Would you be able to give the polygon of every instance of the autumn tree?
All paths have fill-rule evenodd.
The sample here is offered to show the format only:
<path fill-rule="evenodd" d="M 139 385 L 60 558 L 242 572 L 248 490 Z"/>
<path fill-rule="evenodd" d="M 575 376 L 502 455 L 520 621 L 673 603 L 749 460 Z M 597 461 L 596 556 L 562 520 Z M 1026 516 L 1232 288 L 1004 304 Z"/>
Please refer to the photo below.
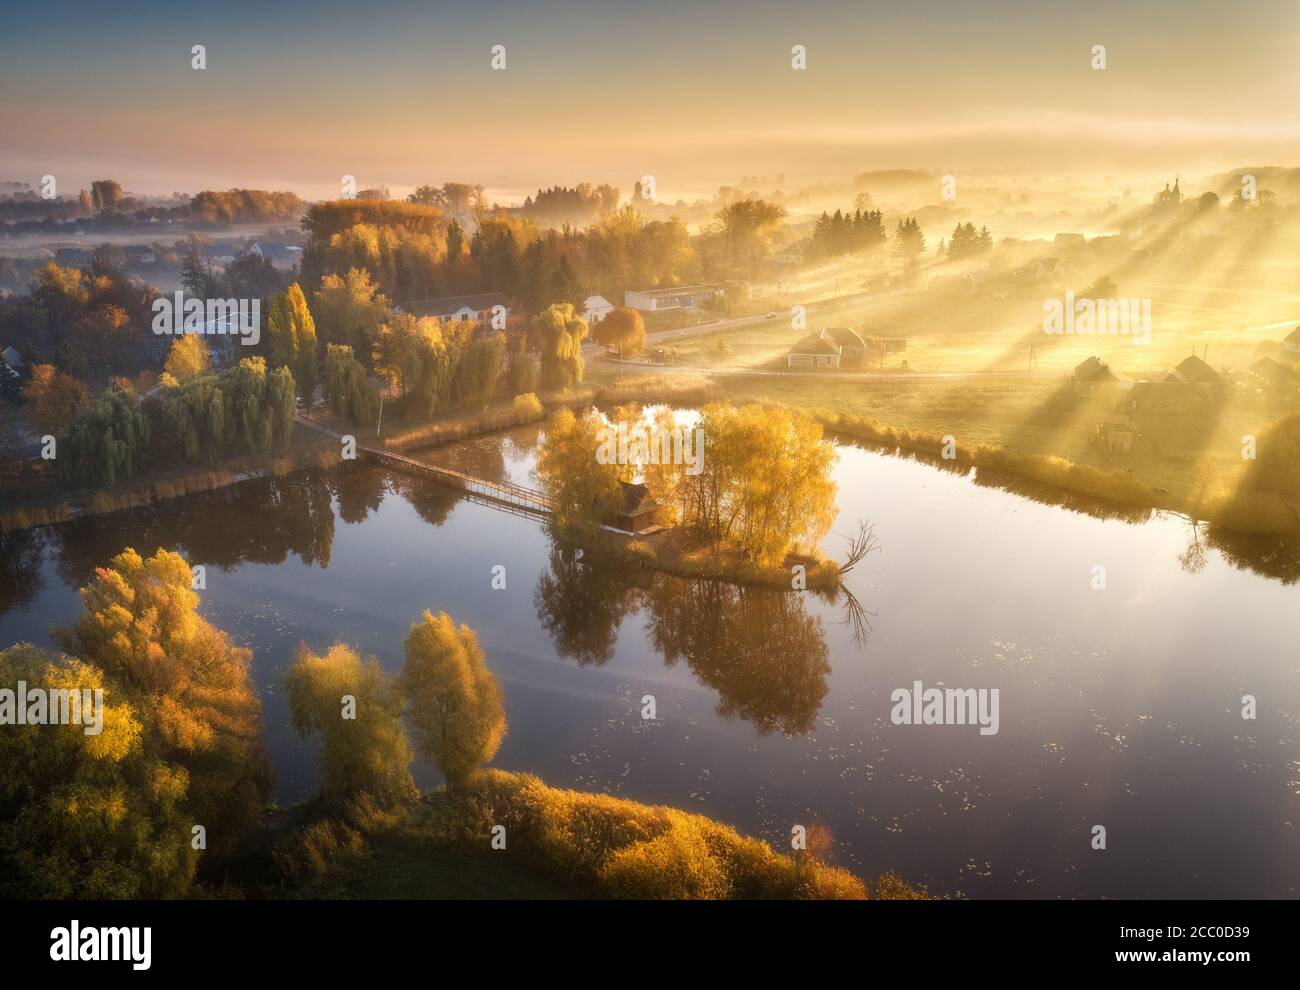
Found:
<path fill-rule="evenodd" d="M 449 791 L 458 790 L 481 765 L 491 759 L 498 749 L 507 729 L 500 685 L 486 665 L 475 632 L 465 624 L 458 627 L 444 611 L 435 616 L 426 609 L 420 623 L 412 624 L 405 645 L 405 662 L 400 679 L 407 699 L 407 719 L 411 726 L 417 754 L 436 763 L 445 776 Z"/>
<path fill-rule="evenodd" d="M 183 382 L 205 373 L 211 368 L 211 356 L 205 340 L 197 334 L 184 334 L 174 339 L 164 366 L 165 373 L 170 374 L 175 381 Z"/>
<path fill-rule="evenodd" d="M 570 303 L 552 305 L 533 318 L 533 324 L 541 342 L 541 381 L 544 388 L 553 389 L 568 388 L 582 383 L 584 366 L 581 352 L 582 342 L 588 337 L 589 327 Z"/>
<path fill-rule="evenodd" d="M 337 642 L 321 657 L 303 646 L 284 680 L 294 730 L 304 737 L 319 737 L 323 797 L 337 806 L 365 793 L 386 806 L 412 799 L 417 793 L 409 771 L 411 752 L 401 721 L 403 701 L 398 684 L 385 675 L 374 656 L 364 659 L 352 648 Z"/>
<path fill-rule="evenodd" d="M 757 199 L 746 199 L 730 203 L 716 213 L 716 218 L 721 225 L 726 257 L 748 275 L 770 254 L 774 239 L 787 213 L 784 207 Z"/>
<path fill-rule="evenodd" d="M 350 268 L 344 276 L 328 274 L 323 277 L 321 287 L 314 295 L 314 312 L 317 326 L 322 340 L 328 343 L 351 346 L 354 354 L 369 359 L 382 326 L 392 316 L 388 301 L 364 269 Z"/>
<path fill-rule="evenodd" d="M 618 506 L 622 494 L 619 465 L 613 462 L 602 464 L 596 455 L 601 443 L 601 431 L 609 425 L 593 410 L 589 410 L 580 417 L 567 409 L 559 409 L 548 422 L 545 437 L 538 453 L 537 472 L 544 488 L 553 501 L 553 520 L 561 528 L 582 531 L 596 526 Z"/>
<path fill-rule="evenodd" d="M 697 474 L 685 471 L 684 465 L 659 465 L 647 470 L 646 483 L 653 496 L 686 525 L 706 535 L 716 544 L 734 544 L 758 565 L 778 565 L 792 549 L 810 549 L 825 535 L 834 519 L 836 486 L 830 476 L 836 454 L 816 421 L 783 407 L 712 405 L 703 408 L 698 428 L 704 435 L 703 462 Z"/>
<path fill-rule="evenodd" d="M 268 332 L 273 365 L 290 367 L 299 392 L 309 404 L 314 393 L 316 378 L 316 334 L 315 323 L 300 286 L 294 282 L 287 291 L 274 297 L 268 319 Z"/>
<path fill-rule="evenodd" d="M 645 343 L 645 330 L 644 319 L 638 311 L 627 307 L 616 307 L 594 326 L 593 337 L 595 342 L 609 348 L 617 348 L 619 355 L 629 354 L 634 355 L 643 352 Z"/>
<path fill-rule="evenodd" d="M 0 684 L 26 683 L 30 691 L 103 692 L 98 731 L 87 735 L 88 717 L 82 712 L 83 723 L 0 727 L 0 764 L 4 769 L 0 793 L 0 896 L 10 899 L 110 899 L 182 897 L 188 890 L 200 855 L 190 841 L 194 818 L 184 802 L 190 783 L 188 771 L 159 757 L 156 738 L 147 737 L 142 713 L 97 665 L 58 655 L 21 643 L 0 652 Z"/>
<path fill-rule="evenodd" d="M 129 547 L 96 572 L 94 580 L 80 591 L 85 611 L 69 628 L 56 631 L 55 639 L 67 653 L 99 668 L 137 713 L 147 751 L 184 774 L 172 784 L 191 823 L 204 826 L 209 854 L 218 859 L 236 850 L 256 825 L 270 796 L 270 767 L 261 743 L 260 701 L 249 674 L 251 650 L 235 646 L 227 635 L 200 616 L 189 563 L 177 553 L 161 550 L 146 559 Z"/>
<path fill-rule="evenodd" d="M 37 364 L 32 367 L 32 373 L 22 392 L 27 417 L 43 433 L 56 436 L 62 433 L 72 419 L 89 404 L 90 398 L 88 390 L 80 381 L 48 364 Z"/>

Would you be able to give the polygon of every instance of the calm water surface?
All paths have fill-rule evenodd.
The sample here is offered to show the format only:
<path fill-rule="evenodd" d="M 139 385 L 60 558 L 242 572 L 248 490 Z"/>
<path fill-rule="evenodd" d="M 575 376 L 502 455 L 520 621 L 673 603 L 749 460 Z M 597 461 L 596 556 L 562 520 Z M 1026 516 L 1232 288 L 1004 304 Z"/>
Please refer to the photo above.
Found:
<path fill-rule="evenodd" d="M 820 820 L 831 828 L 841 863 L 865 875 L 891 868 L 942 893 L 975 897 L 1294 897 L 1300 878 L 1297 832 L 1300 686 L 1300 552 L 1265 544 L 1224 546 L 1183 519 L 1160 516 L 1138 524 L 1065 510 L 915 462 L 844 446 L 836 471 L 841 515 L 824 548 L 839 557 L 859 517 L 874 522 L 880 546 L 847 580 L 870 628 L 854 622 L 846 599 L 693 583 L 587 561 L 552 543 L 541 523 L 466 500 L 435 485 L 369 468 L 300 475 L 4 538 L 0 546 L 0 646 L 26 640 L 49 645 L 49 627 L 69 622 L 81 606 L 75 589 L 122 546 L 176 548 L 208 570 L 203 612 L 251 649 L 281 803 L 308 797 L 317 785 L 312 750 L 291 733 L 279 681 L 301 641 L 318 650 L 344 639 L 397 671 L 408 626 L 428 607 L 474 626 L 505 691 L 510 731 L 494 765 L 538 774 L 551 784 L 598 790 L 700 811 L 784 846 L 792 824 Z M 889 693 L 917 680 L 928 686 L 1000 689 L 1000 732 L 982 737 L 974 726 L 893 726 Z M 530 485 L 537 431 L 527 429 L 424 455 L 481 473 Z M 1244 694 L 1258 698 L 1258 720 L 1240 718 Z M 1094 824 L 1107 829 L 1106 851 L 1089 847 Z M 490 590 L 494 564 L 506 566 L 507 588 Z M 639 717 L 647 693 L 657 699 L 657 721 Z M 420 766 L 416 778 L 425 787 L 440 782 L 435 768 Z M 1093 567 L 1106 567 L 1107 589 L 1092 591 Z"/>

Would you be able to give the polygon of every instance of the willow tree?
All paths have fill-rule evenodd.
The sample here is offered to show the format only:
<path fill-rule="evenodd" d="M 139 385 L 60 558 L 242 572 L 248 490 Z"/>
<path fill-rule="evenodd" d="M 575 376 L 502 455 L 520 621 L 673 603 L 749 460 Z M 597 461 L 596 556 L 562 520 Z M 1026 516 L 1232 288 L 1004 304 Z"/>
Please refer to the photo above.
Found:
<path fill-rule="evenodd" d="M 243 452 L 258 453 L 287 447 L 291 439 L 295 406 L 295 384 L 289 368 L 281 367 L 268 372 L 264 359 L 260 356 L 245 359 L 221 375 L 220 385 L 227 402 L 228 436 L 232 445 Z"/>
<path fill-rule="evenodd" d="M 212 466 L 218 464 L 226 453 L 230 438 L 230 420 L 228 416 L 226 395 L 218 378 L 212 375 L 206 375 L 166 389 L 162 397 L 159 415 L 160 430 L 164 439 L 176 445 L 184 459 L 191 461 L 204 461 Z"/>
<path fill-rule="evenodd" d="M 475 337 L 459 352 L 451 383 L 451 400 L 455 405 L 476 409 L 484 408 L 492 401 L 502 374 L 505 345 L 502 336 L 495 335 Z"/>
<path fill-rule="evenodd" d="M 570 303 L 552 305 L 532 318 L 533 328 L 541 342 L 541 383 L 546 389 L 560 389 L 582 384 L 584 369 L 581 347 L 589 332 L 588 324 L 578 315 Z"/>
<path fill-rule="evenodd" d="M 412 625 L 405 643 L 405 662 L 400 680 L 407 699 L 407 719 L 412 728 L 416 753 L 435 762 L 443 773 L 450 791 L 458 790 L 468 781 L 479 766 L 493 758 L 506 733 L 506 721 L 500 685 L 485 663 L 484 655 L 473 629 L 463 624 L 458 627 L 444 611 L 434 615 L 426 609 L 420 622 Z"/>
<path fill-rule="evenodd" d="M 268 331 L 273 365 L 290 367 L 300 395 L 309 401 L 313 395 L 316 377 L 316 333 L 315 324 L 305 297 L 299 285 L 295 282 L 285 292 L 277 294 L 273 299 L 268 316 Z"/>
<path fill-rule="evenodd" d="M 337 642 L 322 657 L 303 646 L 284 680 L 293 726 L 300 735 L 319 737 L 323 797 L 337 806 L 366 793 L 381 804 L 393 804 L 412 799 L 417 792 L 409 771 L 411 752 L 401 721 L 403 699 L 397 683 L 385 675 L 374 656 L 363 660 L 356 650 Z"/>
<path fill-rule="evenodd" d="M 579 417 L 567 409 L 559 409 L 548 422 L 545 437 L 538 453 L 537 472 L 544 488 L 553 501 L 553 519 L 558 528 L 585 531 L 597 526 L 618 504 L 621 497 L 620 468 L 616 462 L 601 464 L 597 457 L 602 431 L 608 424 L 592 409 Z"/>
<path fill-rule="evenodd" d="M 355 357 L 351 346 L 327 344 L 324 374 L 325 394 L 332 410 L 338 415 L 355 424 L 368 424 L 374 422 L 377 413 L 378 393 L 374 386 L 367 378 L 364 368 Z"/>
<path fill-rule="evenodd" d="M 252 651 L 235 646 L 226 634 L 198 614 L 199 596 L 193 589 L 191 567 L 179 554 L 164 549 L 145 559 L 130 547 L 96 571 L 94 580 L 80 591 L 85 611 L 69 628 L 56 631 L 55 639 L 66 652 L 98 667 L 137 713 L 146 752 L 184 771 L 183 807 L 190 823 L 205 828 L 208 853 L 218 859 L 234 851 L 255 827 L 270 796 L 270 767 L 261 743 L 260 702 L 248 672 Z"/>
<path fill-rule="evenodd" d="M 137 403 L 121 391 L 110 389 L 71 421 L 56 450 L 56 459 L 65 482 L 82 487 L 110 487 L 128 480 L 143 467 L 150 436 L 150 425 Z"/>

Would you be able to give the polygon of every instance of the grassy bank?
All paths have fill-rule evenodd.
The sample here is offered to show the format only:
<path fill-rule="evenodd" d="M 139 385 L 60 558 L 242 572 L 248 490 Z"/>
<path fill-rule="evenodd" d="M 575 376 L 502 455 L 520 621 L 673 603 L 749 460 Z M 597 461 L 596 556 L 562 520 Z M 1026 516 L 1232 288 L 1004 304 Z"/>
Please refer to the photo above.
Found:
<path fill-rule="evenodd" d="M 280 886 L 264 892 L 281 897 L 560 897 L 662 899 L 780 898 L 785 899 L 916 899 L 928 896 L 889 873 L 868 884 L 845 870 L 825 863 L 826 852 L 777 853 L 770 845 L 706 817 L 672 808 L 591 793 L 551 788 L 532 775 L 487 770 L 460 793 L 430 792 L 414 805 L 386 813 L 361 800 L 341 817 L 321 817 L 276 840 L 272 857 Z M 505 849 L 492 848 L 493 826 L 504 826 Z M 810 828 L 810 850 L 821 844 L 815 828 Z"/>
<path fill-rule="evenodd" d="M 780 566 L 758 567 L 733 548 L 714 548 L 709 542 L 678 529 L 669 529 L 660 532 L 637 537 L 619 535 L 605 531 L 586 535 L 568 534 L 566 538 L 582 546 L 587 552 L 682 578 L 717 580 L 789 591 L 792 587 L 793 569 L 796 565 L 804 566 L 806 587 L 815 590 L 833 590 L 839 586 L 841 577 L 838 565 L 826 557 L 791 553 Z"/>
<path fill-rule="evenodd" d="M 1300 531 L 1300 515 L 1279 493 L 1243 487 L 1242 436 L 1259 434 L 1285 410 L 1249 395 L 1228 395 L 1214 405 L 1183 415 L 1149 415 L 1137 422 L 1143 436 L 1130 454 L 1107 453 L 1094 442 L 1094 422 L 1112 411 L 1113 396 L 1076 397 L 1057 374 L 1024 379 L 911 381 L 848 381 L 718 376 L 712 380 L 712 395 L 736 402 L 762 402 L 789 406 L 813 414 L 830 434 L 884 451 L 905 451 L 937 459 L 946 435 L 955 439 L 957 467 L 977 468 L 981 478 L 1019 479 L 1120 506 L 1176 511 L 1236 532 L 1281 535 Z M 604 388 L 617 383 L 612 375 Z"/>
<path fill-rule="evenodd" d="M 637 375 L 571 389 L 539 393 L 541 410 L 521 410 L 509 402 L 496 404 L 476 413 L 455 412 L 425 421 L 395 421 L 387 428 L 381 441 L 385 447 L 396 450 L 410 450 L 442 445 L 505 429 L 541 421 L 558 409 L 597 405 L 610 405 L 635 402 L 693 405 L 711 401 L 719 396 L 717 388 L 704 376 L 668 375 Z"/>
<path fill-rule="evenodd" d="M 6 506 L 0 511 L 0 530 L 16 530 L 57 523 L 83 516 L 109 513 L 148 505 L 174 498 L 215 490 L 260 477 L 279 476 L 310 467 L 332 467 L 341 462 L 339 445 L 315 432 L 295 428 L 293 445 L 285 452 L 232 458 L 216 468 L 204 466 L 177 467 L 140 476 L 125 484 L 110 489 L 66 491 L 49 482 L 45 490 L 26 498 L 18 498 L 13 490 L 5 493 Z"/>

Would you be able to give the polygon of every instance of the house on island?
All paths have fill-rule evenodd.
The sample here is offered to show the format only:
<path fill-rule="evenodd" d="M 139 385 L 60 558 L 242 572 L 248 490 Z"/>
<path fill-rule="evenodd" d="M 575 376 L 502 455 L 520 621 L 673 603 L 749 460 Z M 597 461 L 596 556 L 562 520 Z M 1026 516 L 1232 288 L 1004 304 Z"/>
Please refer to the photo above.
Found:
<path fill-rule="evenodd" d="M 721 284 L 698 284 L 696 285 L 637 291 L 629 290 L 625 292 L 624 306 L 644 312 L 653 312 L 662 310 L 703 306 L 721 299 L 725 293 Z"/>
<path fill-rule="evenodd" d="M 505 295 L 499 292 L 475 294 L 431 299 L 408 303 L 399 308 L 416 317 L 433 317 L 445 323 L 456 323 L 477 322 L 482 328 L 491 326 L 494 310 L 499 306 L 504 317 L 511 315 Z"/>
<path fill-rule="evenodd" d="M 639 535 L 659 530 L 659 504 L 649 493 L 645 484 L 622 481 L 622 503 L 611 516 L 608 525 L 621 531 Z"/>
<path fill-rule="evenodd" d="M 601 321 L 613 310 L 614 306 L 604 297 L 600 295 L 590 295 L 583 302 L 583 319 L 589 324 Z"/>
<path fill-rule="evenodd" d="M 20 353 L 12 346 L 5 346 L 0 352 L 0 365 L 15 373 L 21 373 L 23 366 L 23 361 Z"/>
<path fill-rule="evenodd" d="M 787 356 L 787 368 L 840 368 L 842 360 L 842 347 L 825 336 L 825 330 L 820 333 L 810 334 L 802 338 L 791 347 Z"/>

